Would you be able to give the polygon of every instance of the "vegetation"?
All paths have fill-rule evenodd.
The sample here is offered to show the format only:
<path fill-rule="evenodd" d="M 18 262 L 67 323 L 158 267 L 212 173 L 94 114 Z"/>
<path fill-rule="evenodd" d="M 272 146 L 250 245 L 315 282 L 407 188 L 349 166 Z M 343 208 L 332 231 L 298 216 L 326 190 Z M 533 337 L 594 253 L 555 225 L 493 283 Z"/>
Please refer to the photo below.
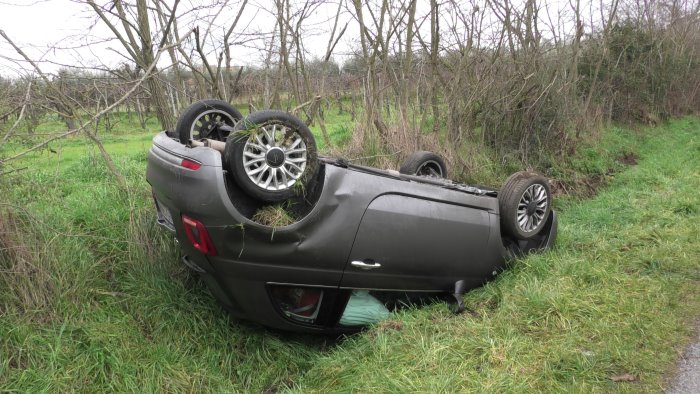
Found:
<path fill-rule="evenodd" d="M 700 12 L 696 0 L 665 1 L 615 0 L 584 4 L 580 2 L 443 1 L 387 0 L 328 2 L 277 0 L 269 10 L 244 0 L 196 5 L 178 1 L 89 1 L 84 4 L 94 23 L 107 28 L 124 64 L 95 66 L 92 60 L 48 75 L 1 29 L 2 41 L 27 68 L 0 80 L 0 227 L 0 391 L 295 391 L 659 391 L 680 347 L 688 338 L 687 319 L 700 313 L 700 251 L 696 236 L 700 231 L 700 119 L 691 116 L 700 110 Z M 559 245 L 551 252 L 518 260 L 494 282 L 465 295 L 469 313 L 453 317 L 442 304 L 403 312 L 361 334 L 341 339 L 287 335 L 229 319 L 198 280 L 181 266 L 175 242 L 154 224 L 152 196 L 143 176 L 153 133 L 175 125 L 175 115 L 193 101 L 213 97 L 229 101 L 245 115 L 257 109 L 282 108 L 309 123 L 322 151 L 367 164 L 396 169 L 403 157 L 418 149 L 438 152 L 445 158 L 454 179 L 498 187 L 510 172 L 528 167 L 552 179 L 561 220 Z M 328 24 L 326 52 L 319 57 L 306 50 L 302 40 Z M 292 220 L 279 205 L 259 213 L 257 220 L 279 227 Z M 234 66 L 237 46 L 262 48 L 254 65 Z M 245 31 L 257 14 L 272 18 L 264 31 Z M 352 53 L 341 65 L 333 59 L 342 52 Z M 324 25 L 313 20 L 318 14 L 332 16 Z M 66 42 L 56 51 L 80 50 Z"/>
<path fill-rule="evenodd" d="M 278 204 L 274 205 L 267 205 L 261 208 L 253 215 L 252 220 L 264 225 L 273 227 L 274 228 L 286 226 L 295 222 L 296 220 L 290 213 L 288 208 L 283 204 Z"/>
<path fill-rule="evenodd" d="M 688 340 L 691 329 L 685 320 L 700 313 L 700 246 L 697 241 L 700 200 L 695 191 L 700 185 L 700 122 L 696 119 L 684 119 L 665 127 L 650 130 L 639 146 L 639 165 L 610 177 L 610 185 L 591 200 L 582 201 L 569 199 L 560 204 L 561 224 L 558 245 L 554 251 L 518 261 L 495 281 L 466 295 L 468 313 L 454 317 L 441 305 L 405 313 L 396 318 L 396 324 L 384 323 L 364 335 L 354 337 L 318 359 L 312 369 L 295 382 L 294 391 L 406 391 L 589 392 L 594 391 L 655 392 L 662 391 L 665 373 L 671 369 L 679 348 Z"/>
<path fill-rule="evenodd" d="M 3 177 L 2 225 L 0 239 L 0 389 L 31 391 L 72 391 L 78 383 L 85 391 L 194 391 L 267 391 L 474 390 L 522 391 L 545 390 L 657 391 L 689 333 L 685 319 L 700 312 L 697 232 L 700 217 L 699 182 L 700 119 L 686 118 L 662 127 L 635 132 L 622 128 L 608 129 L 557 170 L 575 180 L 598 174 L 610 185 L 592 199 L 559 198 L 561 223 L 558 247 L 549 253 L 519 260 L 497 280 L 466 295 L 468 313 L 453 317 L 443 304 L 403 312 L 367 332 L 339 340 L 283 334 L 229 319 L 199 282 L 178 261 L 177 248 L 167 234 L 153 224 L 153 207 L 143 174 L 151 133 L 111 137 L 103 142 L 127 180 L 127 195 L 114 181 L 100 157 L 87 140 L 71 139 L 50 146 L 57 154 L 46 151 L 22 158 L 22 163 L 32 168 Z M 638 165 L 627 168 L 619 162 L 621 151 L 636 153 Z M 636 382 L 615 382 L 610 378 L 629 372 Z"/>
<path fill-rule="evenodd" d="M 110 6 L 90 1 L 84 6 L 96 24 L 110 27 L 125 63 L 93 69 L 88 64 L 62 70 L 51 76 L 34 67 L 21 78 L 0 79 L 0 135 L 5 141 L 18 134 L 34 134 L 47 117 L 52 119 L 52 133 L 65 128 L 94 137 L 98 130 L 118 129 L 124 112 L 146 130 L 152 121 L 172 130 L 176 114 L 195 100 L 216 97 L 234 103 L 246 113 L 256 109 L 278 108 L 290 111 L 318 129 L 319 145 L 340 150 L 347 157 L 367 157 L 368 163 L 386 165 L 385 155 L 404 157 L 414 150 L 432 150 L 444 156 L 455 174 L 473 177 L 486 160 L 513 168 L 531 167 L 545 172 L 610 122 L 656 124 L 670 117 L 692 114 L 700 108 L 700 13 L 696 0 L 649 2 L 638 0 L 554 3 L 531 0 L 516 4 L 509 0 L 487 1 L 433 1 L 418 6 L 419 0 L 323 2 L 281 0 L 264 10 L 246 0 L 198 5 L 162 2 L 150 8 L 141 0 Z M 326 53 L 306 50 L 302 38 L 319 30 L 314 15 L 329 14 Z M 261 62 L 236 67 L 230 46 L 238 45 L 260 47 Z M 268 31 L 246 31 L 246 18 L 255 19 L 259 12 L 269 18 Z M 22 58 L 30 60 L 4 31 L 2 36 Z M 154 60 L 169 57 L 172 65 L 159 71 Z M 333 59 L 344 45 L 348 54 L 342 65 Z M 186 14 L 221 15 L 192 21 Z M 333 129 L 340 117 L 351 120 Z"/>

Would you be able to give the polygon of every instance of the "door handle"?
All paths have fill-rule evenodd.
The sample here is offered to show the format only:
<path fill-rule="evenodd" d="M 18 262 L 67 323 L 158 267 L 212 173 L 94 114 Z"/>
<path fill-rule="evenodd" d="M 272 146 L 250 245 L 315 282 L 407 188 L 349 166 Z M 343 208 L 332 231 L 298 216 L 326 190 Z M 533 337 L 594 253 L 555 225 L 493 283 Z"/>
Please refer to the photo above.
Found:
<path fill-rule="evenodd" d="M 351 266 L 365 270 L 369 270 L 379 268 L 382 266 L 378 263 L 371 260 L 367 260 L 367 262 L 363 261 L 353 261 L 351 262 Z"/>

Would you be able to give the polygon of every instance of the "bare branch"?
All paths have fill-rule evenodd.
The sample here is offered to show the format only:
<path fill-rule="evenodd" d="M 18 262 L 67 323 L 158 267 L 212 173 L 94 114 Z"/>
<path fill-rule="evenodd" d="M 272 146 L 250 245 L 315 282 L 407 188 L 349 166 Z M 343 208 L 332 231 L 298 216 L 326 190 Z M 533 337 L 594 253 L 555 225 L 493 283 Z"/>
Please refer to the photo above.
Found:
<path fill-rule="evenodd" d="M 101 117 L 123 103 L 132 96 L 135 91 L 150 77 L 161 55 L 168 47 L 167 45 L 157 52 L 154 60 L 146 70 L 143 75 L 124 95 L 109 106 L 100 111 L 91 117 L 89 122 L 85 122 L 79 127 L 53 137 L 33 146 L 30 148 L 14 155 L 0 160 L 0 165 L 2 165 L 46 146 L 52 142 L 80 132 L 91 122 Z M 14 47 L 14 44 L 7 37 L 1 29 L 0 34 L 8 40 Z M 180 45 L 182 40 L 181 40 L 171 45 L 172 46 Z M 183 39 L 189 36 L 189 33 L 183 37 Z"/>

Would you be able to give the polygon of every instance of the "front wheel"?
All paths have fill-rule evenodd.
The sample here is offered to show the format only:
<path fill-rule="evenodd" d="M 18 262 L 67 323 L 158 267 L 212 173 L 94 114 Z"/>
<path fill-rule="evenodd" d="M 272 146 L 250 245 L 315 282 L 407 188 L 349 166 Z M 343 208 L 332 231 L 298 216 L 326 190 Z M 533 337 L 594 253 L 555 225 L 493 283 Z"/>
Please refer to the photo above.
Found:
<path fill-rule="evenodd" d="M 264 110 L 253 113 L 237 124 L 227 142 L 224 154 L 227 167 L 232 174 L 235 182 L 250 196 L 266 202 L 278 202 L 304 193 L 318 173 L 319 167 L 315 140 L 310 130 L 301 120 L 283 111 Z"/>
<path fill-rule="evenodd" d="M 551 210 L 552 198 L 549 183 L 543 176 L 530 172 L 522 171 L 511 175 L 505 182 L 498 195 L 501 223 L 503 230 L 517 239 L 526 240 L 534 237 L 543 229 Z"/>

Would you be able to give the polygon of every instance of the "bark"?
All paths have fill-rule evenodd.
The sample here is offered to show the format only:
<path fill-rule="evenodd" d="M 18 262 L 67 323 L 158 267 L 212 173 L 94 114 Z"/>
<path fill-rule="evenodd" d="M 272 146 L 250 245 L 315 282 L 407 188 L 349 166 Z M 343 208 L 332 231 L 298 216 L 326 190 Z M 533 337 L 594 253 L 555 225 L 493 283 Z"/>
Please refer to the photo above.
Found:
<path fill-rule="evenodd" d="M 363 58 L 367 66 L 365 102 L 366 126 L 370 127 L 374 126 L 383 140 L 386 140 L 386 126 L 382 119 L 382 90 L 379 83 L 376 62 L 377 57 L 381 55 L 382 51 L 379 47 L 383 45 L 382 33 L 384 28 L 384 21 L 388 4 L 387 0 L 383 0 L 380 11 L 379 20 L 370 13 L 376 26 L 376 36 L 373 38 L 366 24 L 363 12 L 363 6 L 361 0 L 353 0 L 353 4 L 360 29 L 360 35 Z"/>
<path fill-rule="evenodd" d="M 168 102 L 166 88 L 158 73 L 157 67 L 147 81 L 153 106 L 155 107 L 156 115 L 163 129 L 168 130 L 175 130 L 175 120 L 173 112 Z M 146 0 L 137 0 L 137 17 L 139 32 L 139 36 L 141 39 L 141 53 L 139 65 L 143 70 L 154 62 L 154 54 L 152 45 L 148 10 Z"/>
<path fill-rule="evenodd" d="M 439 76 L 438 64 L 439 48 L 439 15 L 438 4 L 436 0 L 431 0 L 431 5 L 430 16 L 431 20 L 430 25 L 431 36 L 430 59 L 432 74 L 432 87 L 431 104 L 433 119 L 433 132 L 437 133 L 439 129 L 440 110 L 439 105 L 439 92 L 438 88 Z"/>
<path fill-rule="evenodd" d="M 402 75 L 401 104 L 404 120 L 407 120 L 407 113 L 409 110 L 409 104 L 411 101 L 411 86 L 413 62 L 413 45 L 415 17 L 416 11 L 417 0 L 410 0 L 408 7 L 408 17 L 405 46 L 405 57 L 403 66 Z"/>

